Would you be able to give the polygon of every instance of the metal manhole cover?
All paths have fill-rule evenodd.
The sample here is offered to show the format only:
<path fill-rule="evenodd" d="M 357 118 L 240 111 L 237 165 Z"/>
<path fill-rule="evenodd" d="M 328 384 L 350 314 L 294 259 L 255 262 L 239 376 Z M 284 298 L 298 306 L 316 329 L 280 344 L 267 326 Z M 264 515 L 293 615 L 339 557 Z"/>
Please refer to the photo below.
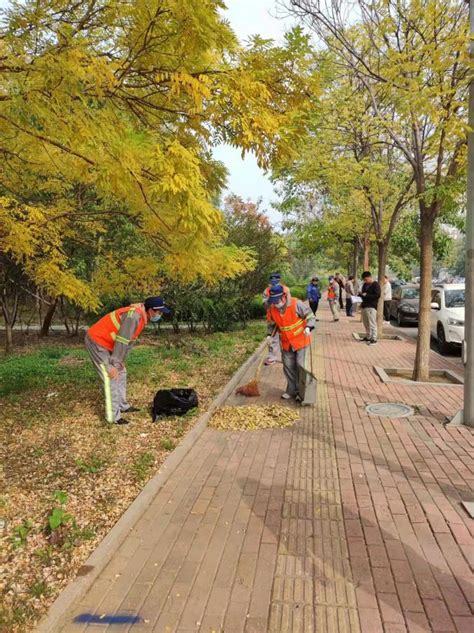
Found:
<path fill-rule="evenodd" d="M 413 408 L 407 405 L 399 403 L 374 403 L 376 404 L 371 404 L 366 407 L 366 412 L 371 415 L 375 415 L 380 416 L 394 418 L 408 417 L 414 414 Z"/>

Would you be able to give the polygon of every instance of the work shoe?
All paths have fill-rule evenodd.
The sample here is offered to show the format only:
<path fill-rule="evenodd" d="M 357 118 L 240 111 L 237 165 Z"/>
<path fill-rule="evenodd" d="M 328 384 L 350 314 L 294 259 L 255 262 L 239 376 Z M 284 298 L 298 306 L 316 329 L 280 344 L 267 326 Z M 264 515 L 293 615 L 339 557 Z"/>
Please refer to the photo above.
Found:
<path fill-rule="evenodd" d="M 122 418 L 120 418 L 114 422 L 114 424 L 119 425 L 125 425 L 129 424 L 129 420 Z"/>
<path fill-rule="evenodd" d="M 370 339 L 367 344 L 369 345 L 373 345 L 377 344 L 377 340 L 374 339 Z"/>
<path fill-rule="evenodd" d="M 292 399 L 294 396 L 286 392 L 281 395 L 281 397 L 282 399 L 287 400 Z"/>
<path fill-rule="evenodd" d="M 142 409 L 132 406 L 128 407 L 130 408 L 121 411 L 121 413 L 125 414 L 138 412 Z"/>
<path fill-rule="evenodd" d="M 371 340 L 367 337 L 364 337 L 359 340 L 362 342 L 368 342 Z"/>
<path fill-rule="evenodd" d="M 268 366 L 276 363 L 276 360 L 274 359 L 267 359 L 264 361 L 264 365 Z"/>

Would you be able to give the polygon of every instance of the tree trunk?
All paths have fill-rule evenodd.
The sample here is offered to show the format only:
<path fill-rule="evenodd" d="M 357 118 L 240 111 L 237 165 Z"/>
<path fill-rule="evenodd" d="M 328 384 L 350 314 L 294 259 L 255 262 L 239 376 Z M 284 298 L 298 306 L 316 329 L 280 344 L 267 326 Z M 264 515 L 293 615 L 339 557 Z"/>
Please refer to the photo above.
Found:
<path fill-rule="evenodd" d="M 49 331 L 54 315 L 58 301 L 58 297 L 56 297 L 54 301 L 49 306 L 41 327 L 40 336 L 44 337 L 49 335 Z"/>
<path fill-rule="evenodd" d="M 354 241 L 353 255 L 352 270 L 351 274 L 353 274 L 357 279 L 357 275 L 359 263 L 359 241 L 357 237 Z"/>
<path fill-rule="evenodd" d="M 15 291 L 13 298 L 11 310 L 6 295 L 6 290 L 4 294 L 0 299 L 0 303 L 4 320 L 6 337 L 5 340 L 5 351 L 7 354 L 11 352 L 13 347 L 13 327 L 15 324 L 17 318 L 19 301 L 19 293 Z"/>
<path fill-rule="evenodd" d="M 369 237 L 365 237 L 364 240 L 364 271 L 365 271 L 369 270 L 370 256 L 370 241 Z"/>
<path fill-rule="evenodd" d="M 13 329 L 11 324 L 7 322 L 5 322 L 5 330 L 6 334 L 5 349 L 6 354 L 8 354 L 12 351 L 13 345 Z"/>
<path fill-rule="evenodd" d="M 80 321 L 81 319 L 82 314 L 82 310 L 78 309 L 76 311 L 76 315 L 74 325 L 74 333 L 73 331 L 74 336 L 78 336 L 79 332 Z"/>
<path fill-rule="evenodd" d="M 61 313 L 66 330 L 66 331 L 69 337 L 71 334 L 71 328 L 70 328 L 68 316 L 65 308 L 64 299 L 62 296 L 60 300 L 60 305 Z"/>
<path fill-rule="evenodd" d="M 378 304 L 377 315 L 377 327 L 380 339 L 383 333 L 384 313 L 384 290 L 387 255 L 388 250 L 385 241 L 381 240 L 377 242 L 378 254 L 378 279 L 381 289 L 381 296 Z"/>
<path fill-rule="evenodd" d="M 415 363 L 413 378 L 416 381 L 427 381 L 429 377 L 429 364 L 431 329 L 431 291 L 432 279 L 433 245 L 434 215 L 420 209 L 421 222 L 420 243 L 421 250 L 420 265 L 420 296 L 418 333 Z"/>

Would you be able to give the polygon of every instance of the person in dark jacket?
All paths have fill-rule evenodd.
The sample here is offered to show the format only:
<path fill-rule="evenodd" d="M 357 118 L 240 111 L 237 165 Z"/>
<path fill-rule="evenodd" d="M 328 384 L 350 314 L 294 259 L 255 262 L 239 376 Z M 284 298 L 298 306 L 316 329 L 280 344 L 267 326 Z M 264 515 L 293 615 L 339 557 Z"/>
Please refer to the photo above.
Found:
<path fill-rule="evenodd" d="M 321 296 L 321 292 L 319 286 L 319 281 L 318 277 L 312 277 L 311 282 L 307 285 L 306 292 L 307 298 L 309 302 L 310 307 L 315 317 L 318 309 L 319 303 Z M 317 321 L 319 319 L 314 319 Z"/>
<path fill-rule="evenodd" d="M 373 345 L 377 343 L 377 308 L 381 295 L 381 288 L 378 282 L 374 280 L 370 271 L 365 271 L 362 275 L 363 285 L 360 295 L 362 298 L 362 319 L 366 332 L 366 336 L 363 340 L 367 342 L 369 345 Z"/>
<path fill-rule="evenodd" d="M 345 285 L 345 281 L 343 275 L 342 277 L 341 273 L 337 272 L 335 275 L 335 279 L 339 287 L 339 298 L 338 296 L 340 310 L 344 310 L 343 294 L 343 290 Z"/>

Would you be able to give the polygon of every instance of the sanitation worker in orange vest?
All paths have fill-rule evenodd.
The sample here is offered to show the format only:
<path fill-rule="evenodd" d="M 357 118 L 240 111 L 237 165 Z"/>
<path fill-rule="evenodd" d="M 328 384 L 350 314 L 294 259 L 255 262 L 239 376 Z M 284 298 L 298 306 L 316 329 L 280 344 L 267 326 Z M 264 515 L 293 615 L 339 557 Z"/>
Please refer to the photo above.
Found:
<path fill-rule="evenodd" d="M 106 315 L 88 329 L 85 339 L 85 344 L 94 365 L 103 383 L 105 400 L 106 418 L 107 422 L 121 425 L 128 424 L 128 420 L 121 415 L 139 410 L 127 403 L 127 373 L 125 365 L 126 358 L 148 321 L 155 322 L 159 321 L 162 315 L 170 312 L 160 296 L 148 297 L 143 304 L 135 304 L 120 308 Z"/>
<path fill-rule="evenodd" d="M 303 402 L 305 393 L 302 393 L 304 382 L 301 370 L 304 369 L 306 351 L 311 343 L 311 333 L 315 326 L 314 314 L 306 303 L 287 295 L 282 285 L 271 286 L 268 300 L 269 308 L 267 313 L 268 329 L 269 337 L 275 326 L 279 330 L 282 352 L 283 369 L 287 380 L 287 387 L 281 398 L 286 399 L 294 398 Z"/>
<path fill-rule="evenodd" d="M 268 312 L 270 306 L 268 302 L 271 287 L 278 285 L 282 285 L 287 296 L 287 297 L 291 297 L 290 289 L 281 282 L 281 274 L 278 272 L 272 272 L 269 277 L 269 284 L 266 288 L 263 294 L 263 301 L 265 309 Z M 268 355 L 264 363 L 266 365 L 272 365 L 276 363 L 277 359 L 277 352 L 280 345 L 280 340 L 279 333 L 277 332 L 272 336 L 270 338 L 268 344 Z"/>

